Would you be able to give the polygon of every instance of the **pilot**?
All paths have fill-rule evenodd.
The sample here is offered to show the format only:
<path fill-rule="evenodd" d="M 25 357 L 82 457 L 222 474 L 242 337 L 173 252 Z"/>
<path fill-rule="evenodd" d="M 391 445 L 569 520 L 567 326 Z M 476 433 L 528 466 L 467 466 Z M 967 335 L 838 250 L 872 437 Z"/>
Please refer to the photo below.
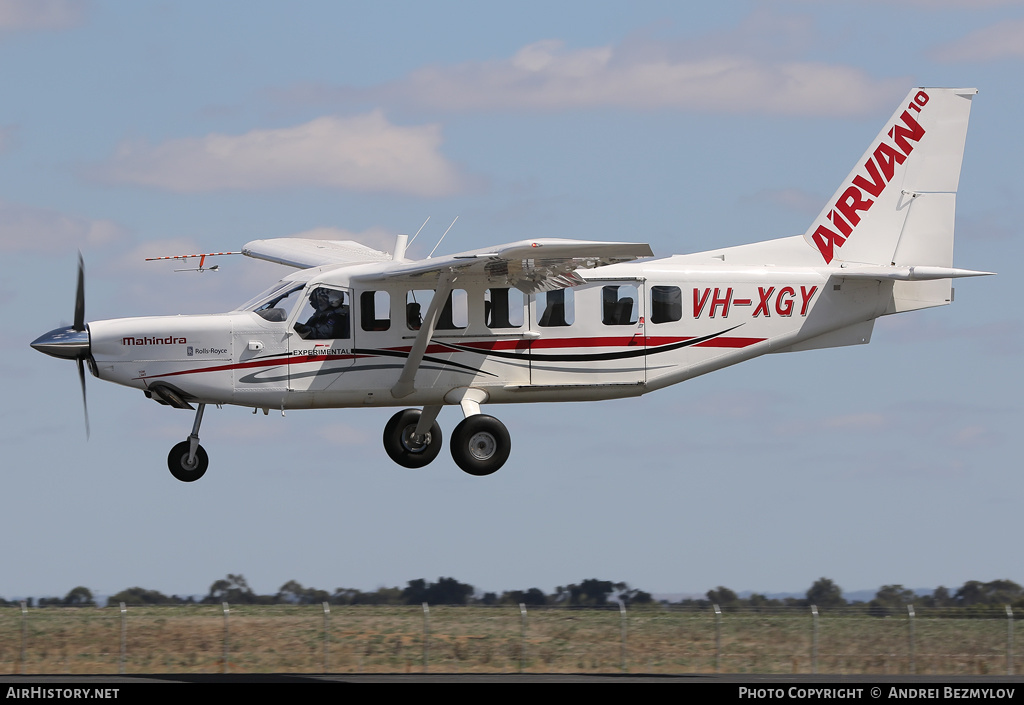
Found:
<path fill-rule="evenodd" d="M 314 310 L 313 314 L 304 324 L 296 323 L 294 327 L 299 336 L 304 339 L 326 339 L 345 338 L 349 337 L 349 307 L 344 302 L 344 292 L 318 287 L 310 293 L 309 301 Z"/>

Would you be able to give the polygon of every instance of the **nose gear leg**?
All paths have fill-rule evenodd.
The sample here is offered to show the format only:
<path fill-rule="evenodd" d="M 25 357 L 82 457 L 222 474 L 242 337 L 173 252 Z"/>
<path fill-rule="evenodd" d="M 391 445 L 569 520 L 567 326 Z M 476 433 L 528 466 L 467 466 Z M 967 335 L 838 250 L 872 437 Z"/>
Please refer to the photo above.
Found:
<path fill-rule="evenodd" d="M 196 451 L 199 446 L 199 431 L 203 416 L 206 404 L 201 402 L 198 407 L 191 434 L 188 436 L 189 448 L 189 452 L 187 462 L 189 465 L 193 465 L 195 461 Z"/>

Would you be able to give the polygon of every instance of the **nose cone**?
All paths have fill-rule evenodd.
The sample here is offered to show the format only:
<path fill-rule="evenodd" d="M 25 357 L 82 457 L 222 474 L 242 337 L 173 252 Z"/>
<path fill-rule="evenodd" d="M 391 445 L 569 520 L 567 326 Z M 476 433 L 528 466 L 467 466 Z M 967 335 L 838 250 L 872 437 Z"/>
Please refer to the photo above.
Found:
<path fill-rule="evenodd" d="M 89 334 L 87 330 L 76 330 L 72 327 L 55 329 L 41 336 L 31 343 L 32 347 L 41 352 L 54 357 L 66 359 L 78 359 L 88 355 L 90 349 Z"/>

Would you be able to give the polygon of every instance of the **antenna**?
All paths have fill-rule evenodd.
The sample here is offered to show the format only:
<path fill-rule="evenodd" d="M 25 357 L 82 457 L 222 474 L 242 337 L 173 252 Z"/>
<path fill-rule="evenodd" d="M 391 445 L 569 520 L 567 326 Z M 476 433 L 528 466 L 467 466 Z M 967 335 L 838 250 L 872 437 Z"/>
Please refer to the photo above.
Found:
<path fill-rule="evenodd" d="M 429 259 L 451 229 L 454 225 L 457 220 L 458 220 L 459 216 L 456 217 L 449 226 L 444 233 L 437 243 L 428 255 L 426 259 Z"/>
<path fill-rule="evenodd" d="M 184 262 L 189 259 L 194 258 L 200 258 L 199 267 L 192 269 L 176 269 L 175 272 L 192 271 L 200 272 L 211 271 L 219 271 L 219 265 L 214 265 L 209 267 L 205 267 L 205 261 L 207 257 L 243 254 L 240 252 L 214 252 L 216 253 L 193 254 L 165 256 L 149 258 L 145 258 L 145 261 L 174 260 L 180 260 Z"/>
<path fill-rule="evenodd" d="M 416 238 L 420 233 L 430 219 L 430 215 L 427 218 L 409 241 L 407 244 L 407 246 L 412 244 Z"/>

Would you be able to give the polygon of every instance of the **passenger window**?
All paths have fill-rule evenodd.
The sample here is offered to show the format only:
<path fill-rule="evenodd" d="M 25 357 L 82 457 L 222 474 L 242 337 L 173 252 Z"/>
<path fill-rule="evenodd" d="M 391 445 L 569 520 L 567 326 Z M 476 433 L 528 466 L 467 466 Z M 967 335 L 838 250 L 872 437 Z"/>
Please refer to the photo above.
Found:
<path fill-rule="evenodd" d="M 422 327 L 423 317 L 427 311 L 434 292 L 431 290 L 417 290 L 408 292 L 406 306 L 406 322 L 409 330 L 418 330 Z"/>
<path fill-rule="evenodd" d="M 487 290 L 484 295 L 485 324 L 490 328 L 520 328 L 524 322 L 524 309 L 525 297 L 522 291 L 512 288 L 493 288 Z"/>
<path fill-rule="evenodd" d="M 466 328 L 468 324 L 468 298 L 465 290 L 455 289 L 449 295 L 440 313 L 435 330 L 456 330 Z M 431 290 L 414 290 L 407 293 L 406 316 L 407 327 L 411 330 L 419 330 L 428 311 L 435 292 Z"/>
<path fill-rule="evenodd" d="M 538 325 L 546 327 L 569 326 L 574 323 L 574 294 L 571 288 L 542 292 L 536 294 L 536 309 L 538 313 Z"/>
<path fill-rule="evenodd" d="M 634 285 L 613 285 L 602 287 L 602 320 L 605 325 L 635 325 L 638 321 L 638 288 Z"/>
<path fill-rule="evenodd" d="M 307 302 L 304 306 L 294 326 L 294 330 L 302 339 L 326 340 L 350 337 L 350 295 L 346 292 L 325 287 L 315 287 L 311 291 Z"/>
<path fill-rule="evenodd" d="M 365 331 L 387 331 L 390 327 L 390 297 L 387 291 L 365 291 L 360 294 L 361 327 Z"/>
<path fill-rule="evenodd" d="M 680 288 L 673 286 L 652 286 L 652 303 L 650 317 L 652 324 L 679 321 L 682 316 L 682 297 Z"/>

